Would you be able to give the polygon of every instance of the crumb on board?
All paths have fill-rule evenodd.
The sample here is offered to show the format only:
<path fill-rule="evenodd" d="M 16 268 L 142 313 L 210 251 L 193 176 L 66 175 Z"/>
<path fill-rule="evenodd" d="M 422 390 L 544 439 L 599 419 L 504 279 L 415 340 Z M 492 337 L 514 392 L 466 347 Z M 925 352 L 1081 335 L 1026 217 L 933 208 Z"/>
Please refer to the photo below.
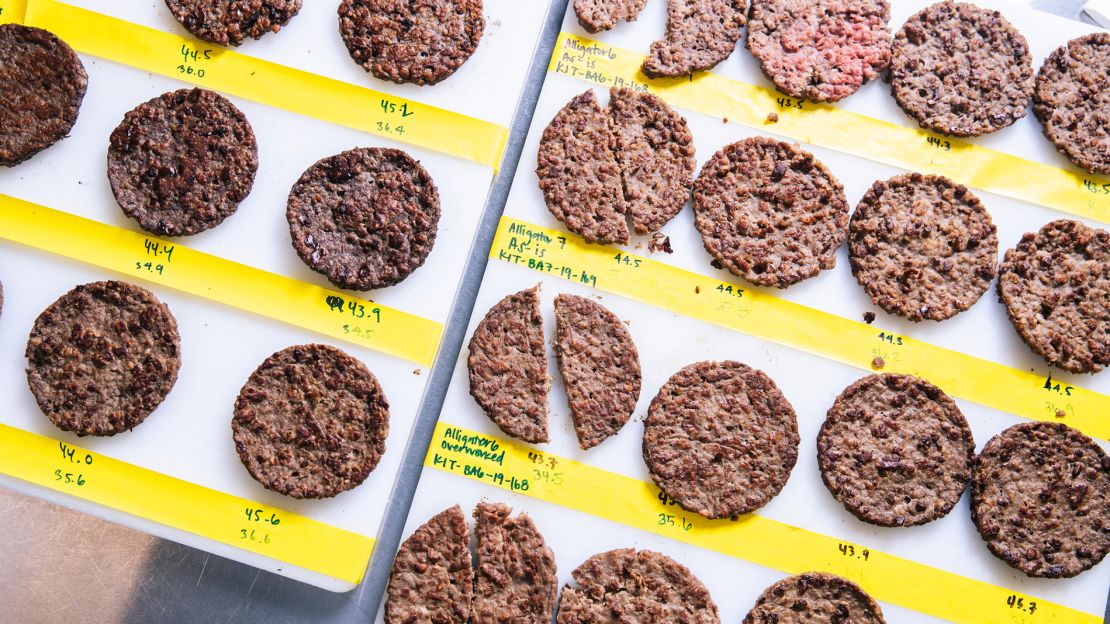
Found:
<path fill-rule="evenodd" d="M 771 112 L 766 116 L 765 123 L 769 124 L 773 124 L 779 122 L 779 117 L 777 113 Z"/>
<path fill-rule="evenodd" d="M 1065 418 L 1067 415 L 1066 411 L 1062 409 L 1058 408 L 1055 413 L 1056 418 Z"/>
<path fill-rule="evenodd" d="M 695 288 L 695 294 L 700 294 L 701 290 L 699 285 L 696 285 Z"/>
<path fill-rule="evenodd" d="M 882 370 L 885 366 L 885 360 L 881 357 L 876 357 L 872 360 L 871 365 L 872 369 L 877 370 Z"/>
<path fill-rule="evenodd" d="M 871 312 L 872 311 L 868 311 L 863 314 L 863 320 L 869 325 L 875 321 L 876 317 L 875 313 Z"/>
<path fill-rule="evenodd" d="M 723 123 L 727 124 L 729 121 L 730 120 L 726 117 L 723 117 Z"/>
<path fill-rule="evenodd" d="M 653 253 L 662 252 L 669 254 L 673 253 L 669 236 L 668 236 L 656 231 L 652 237 L 648 244 L 649 251 Z"/>
<path fill-rule="evenodd" d="M 418 368 L 413 370 L 413 375 L 417 376 L 421 376 L 422 374 L 422 369 L 421 369 Z"/>

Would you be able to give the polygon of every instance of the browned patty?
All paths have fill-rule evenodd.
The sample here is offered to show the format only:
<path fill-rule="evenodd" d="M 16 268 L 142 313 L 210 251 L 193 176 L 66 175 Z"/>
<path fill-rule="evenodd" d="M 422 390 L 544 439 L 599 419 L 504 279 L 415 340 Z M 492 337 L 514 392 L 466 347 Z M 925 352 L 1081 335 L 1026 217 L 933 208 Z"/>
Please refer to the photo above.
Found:
<path fill-rule="evenodd" d="M 571 231 L 592 244 L 629 243 L 629 234 L 625 216 L 627 208 L 623 192 L 621 173 L 616 154 L 616 136 L 610 131 L 608 116 L 600 107 L 592 89 L 574 98 L 558 112 L 543 132 L 538 151 L 537 177 L 549 211 Z"/>
<path fill-rule="evenodd" d="M 910 173 L 874 183 L 862 199 L 850 221 L 848 238 L 850 263 L 853 273 L 875 304 L 892 314 L 897 314 L 916 322 L 926 319 L 942 321 L 971 307 L 988 289 L 996 273 L 998 246 L 996 230 L 990 215 L 979 199 L 965 187 L 941 176 Z"/>
<path fill-rule="evenodd" d="M 957 3 L 947 0 L 931 6 L 910 17 L 894 38 L 890 75 L 893 95 L 901 108 L 924 128 L 955 136 L 978 136 L 998 130 L 1025 116 L 1033 93 L 1033 74 L 1031 57 L 1026 39 L 997 11 L 987 10 L 968 3 Z"/>
<path fill-rule="evenodd" d="M 656 95 L 627 88 L 612 88 L 608 109 L 610 128 L 614 135 L 626 206 L 634 231 L 642 235 L 657 231 L 679 213 L 690 198 L 696 164 L 693 138 L 685 119 Z"/>
<path fill-rule="evenodd" d="M 876 374 L 858 380 L 843 391 L 828 412 L 817 439 L 818 463 L 825 484 L 836 499 L 861 520 L 882 526 L 912 526 L 926 523 L 947 515 L 958 501 L 967 485 L 975 455 L 975 445 L 970 428 L 955 402 L 933 384 L 910 375 Z"/>
<path fill-rule="evenodd" d="M 888 24 L 890 17 L 889 3 L 884 0 L 752 0 L 748 28 L 747 47 L 760 63 L 763 72 L 780 91 L 794 97 L 816 101 L 838 101 L 854 93 L 865 83 L 878 77 L 889 66 L 891 32 Z"/>
<path fill-rule="evenodd" d="M 476 556 L 477 566 L 472 624 L 550 624 L 554 612 L 558 583 L 555 556 L 528 515 L 523 512 L 510 519 L 512 510 L 505 504 L 479 503 L 474 512 L 477 549 Z"/>
<path fill-rule="evenodd" d="M 388 148 L 356 148 L 322 159 L 305 171 L 289 192 L 286 216 L 294 249 L 305 263 L 341 289 L 367 290 L 392 286 L 402 281 L 423 264 L 435 243 L 441 211 L 438 190 L 428 171 L 405 151 Z"/>
<path fill-rule="evenodd" d="M 0 28 L 0 166 L 15 166 L 68 135 L 76 121 L 87 87 L 87 75 L 80 59 L 66 43 L 46 30 L 14 24 L 2 24 Z"/>
<path fill-rule="evenodd" d="M 633 21 L 646 4 L 647 0 L 574 0 L 573 7 L 579 22 L 586 31 L 594 34 L 613 28 L 618 21 Z"/>
<path fill-rule="evenodd" d="M 485 412 L 503 432 L 529 443 L 543 443 L 548 441 L 547 425 L 549 381 L 543 331 L 543 322 L 539 306 L 539 285 L 532 288 L 507 296 L 491 308 L 475 329 L 469 344 L 468 369 L 470 393 Z"/>
<path fill-rule="evenodd" d="M 712 68 L 727 58 L 737 46 L 747 15 L 747 0 L 668 0 L 668 13 L 665 39 L 651 43 L 649 53 L 642 66 L 642 71 L 649 77 L 677 77 Z"/>
<path fill-rule="evenodd" d="M 251 375 L 236 399 L 231 426 L 236 449 L 243 464 L 254 478 L 266 488 L 294 498 L 327 498 L 352 489 L 363 482 L 378 464 L 384 452 L 389 428 L 389 404 L 377 380 L 363 363 L 336 348 L 320 344 L 307 344 L 289 347 L 270 356 Z"/>
<path fill-rule="evenodd" d="M 420 85 L 433 85 L 449 77 L 467 61 L 477 48 L 485 27 L 482 0 L 412 0 L 405 2 L 394 0 L 342 0 L 338 8 L 340 33 L 352 58 L 366 70 L 381 80 Z"/>
<path fill-rule="evenodd" d="M 1110 175 L 1110 75 L 1110 33 L 1102 31 L 1074 39 L 1054 51 L 1045 61 L 1036 77 L 1033 111 L 1043 127 L 1044 134 L 1060 152 L 1078 166 L 1093 173 Z"/>
<path fill-rule="evenodd" d="M 1058 220 L 1045 225 L 1037 234 L 1027 233 L 1015 248 L 1007 251 L 999 272 L 998 291 L 1011 322 L 1023 340 L 1051 365 L 1073 373 L 1097 373 L 1110 362 L 1110 233 L 1070 220 Z"/>
<path fill-rule="evenodd" d="M 638 400 L 641 387 L 641 369 L 637 349 L 624 323 L 613 313 L 598 303 L 579 296 L 561 294 L 555 298 L 556 322 L 555 351 L 580 447 L 585 450 L 596 446 L 619 431 L 630 418 Z"/>
<path fill-rule="evenodd" d="M 556 624 L 618 624 L 632 622 L 643 624 L 720 624 L 717 607 L 705 586 L 689 569 L 663 554 L 646 550 L 621 549 L 606 552 L 593 556 L 573 571 L 572 576 L 576 586 L 564 585 Z"/>
<path fill-rule="evenodd" d="M 470 538 L 462 509 L 456 505 L 434 516 L 418 528 L 401 545 L 395 558 L 386 592 L 385 612 L 384 617 L 386 624 L 409 624 L 420 622 L 439 624 L 467 624 L 471 613 L 474 575 L 469 548 Z"/>
<path fill-rule="evenodd" d="M 766 589 L 757 600 L 756 604 L 743 620 L 743 624 L 886 624 L 878 604 L 856 584 L 842 577 L 822 572 L 808 572 L 780 580 Z"/>
<path fill-rule="evenodd" d="M 1013 567 L 1032 577 L 1059 578 L 1073 577 L 1098 564 L 1110 550 L 1110 457 L 1089 437 L 1061 423 L 1031 422 L 1011 427 L 988 441 L 976 461 L 971 484 L 972 519 L 992 553 Z"/>
<path fill-rule="evenodd" d="M 291 20 L 301 10 L 302 0 L 165 0 L 167 6 L 175 18 L 192 34 L 200 39 L 224 46 L 240 46 L 247 37 L 258 39 L 270 32 L 277 32 Z"/>
<path fill-rule="evenodd" d="M 144 230 L 163 236 L 191 235 L 213 228 L 235 212 L 252 188 L 258 166 L 257 144 L 250 124 L 242 112 L 223 96 L 205 89 L 181 89 L 155 98 L 129 111 L 111 135 L 108 151 L 108 176 L 114 196 L 126 215 L 136 220 Z"/>
<path fill-rule="evenodd" d="M 628 218 L 636 234 L 646 234 L 660 229 L 681 210 L 689 198 L 695 164 L 693 140 L 685 119 L 655 95 L 626 88 L 612 88 L 606 109 L 600 107 L 592 90 L 575 97 L 556 115 L 545 130 L 539 146 L 537 173 L 548 210 L 571 230 L 592 244 L 629 243 Z"/>
<path fill-rule="evenodd" d="M 766 137 L 752 137 L 721 148 L 703 167 L 694 185 L 695 224 L 706 248 L 728 271 L 758 285 L 785 288 L 835 266 L 835 253 L 847 234 L 849 210 L 842 186 L 813 155 L 787 143 Z"/>
<path fill-rule="evenodd" d="M 762 372 L 736 361 L 694 363 L 677 372 L 665 383 L 651 403 L 645 423 L 643 454 L 653 480 L 659 488 L 685 509 L 711 519 L 734 517 L 754 511 L 768 503 L 783 488 L 797 459 L 799 440 L 795 411 L 772 380 Z"/>
<path fill-rule="evenodd" d="M 176 321 L 170 310 L 149 291 L 131 284 L 115 281 L 102 281 L 78 286 L 55 301 L 35 320 L 26 348 L 28 385 L 42 411 L 58 428 L 82 435 L 109 436 L 128 430 L 142 423 L 162 402 L 175 384 L 181 364 L 180 341 Z"/>

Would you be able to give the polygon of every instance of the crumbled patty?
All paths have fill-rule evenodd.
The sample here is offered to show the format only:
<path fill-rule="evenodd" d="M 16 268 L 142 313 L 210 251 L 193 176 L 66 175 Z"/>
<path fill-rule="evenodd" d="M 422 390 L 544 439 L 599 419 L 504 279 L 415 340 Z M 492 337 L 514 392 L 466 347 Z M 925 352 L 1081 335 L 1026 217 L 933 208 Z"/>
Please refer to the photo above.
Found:
<path fill-rule="evenodd" d="M 808 572 L 781 580 L 767 588 L 759 597 L 756 604 L 743 620 L 743 624 L 886 624 L 879 605 L 857 585 L 846 579 L 832 574 L 819 572 Z"/>
<path fill-rule="evenodd" d="M 441 211 L 438 190 L 430 175 L 421 164 L 404 151 L 388 148 L 356 148 L 318 161 L 303 174 L 290 191 L 286 215 L 294 248 L 305 263 L 340 288 L 366 290 L 387 287 L 401 282 L 423 264 L 435 243 Z"/>
<path fill-rule="evenodd" d="M 598 554 L 590 558 L 572 572 L 575 585 L 564 585 L 556 624 L 620 624 L 631 622 L 646 624 L 721 624 L 717 607 L 705 586 L 687 567 L 660 553 L 647 550 L 619 549 Z"/>
<path fill-rule="evenodd" d="M 835 266 L 835 252 L 847 234 L 849 210 L 842 186 L 813 155 L 789 144 L 767 137 L 752 137 L 721 148 L 703 167 L 695 183 L 694 194 L 695 223 L 707 251 L 732 273 L 758 285 L 785 288 Z"/>
<path fill-rule="evenodd" d="M 838 101 L 854 93 L 865 83 L 878 77 L 889 66 L 891 32 L 889 26 L 890 12 L 887 0 L 752 0 L 748 28 L 747 47 L 761 64 L 762 71 L 780 91 L 794 97 L 815 101 Z"/>
<path fill-rule="evenodd" d="M 87 74 L 78 56 L 65 42 L 46 30 L 14 24 L 2 24 L 0 28 L 0 166 L 14 166 L 26 160 L 68 135 L 76 121 L 87 87 Z"/>
<path fill-rule="evenodd" d="M 909 375 L 875 374 L 858 380 L 843 391 L 829 410 L 817 439 L 818 461 L 824 483 L 836 499 L 861 520 L 882 526 L 912 526 L 928 523 L 949 513 L 961 497 L 968 483 L 975 454 L 975 446 L 970 427 L 955 402 L 932 383 Z"/>
<path fill-rule="evenodd" d="M 410 0 L 406 2 L 395 0 L 342 0 L 339 6 L 339 30 L 351 57 L 366 70 L 381 80 L 420 85 L 436 84 L 452 75 L 467 61 L 477 48 L 485 27 L 482 0 Z"/>
<path fill-rule="evenodd" d="M 355 488 L 363 482 L 378 464 L 384 452 L 389 428 L 389 404 L 375 376 L 358 360 L 336 348 L 319 344 L 307 344 L 289 347 L 270 356 L 252 374 L 237 396 L 231 426 L 236 449 L 243 464 L 254 478 L 266 488 L 294 498 L 327 498 Z"/>
<path fill-rule="evenodd" d="M 1110 550 L 1110 457 L 1089 437 L 1061 423 L 1031 422 L 1013 426 L 991 439 L 985 446 L 976 461 L 971 483 L 971 503 L 972 519 L 992 553 L 1013 567 L 1032 577 L 1059 578 L 1073 577 L 1098 564 Z"/>
<path fill-rule="evenodd" d="M 108 153 L 108 177 L 117 202 L 128 216 L 137 220 L 144 230 L 163 236 L 191 235 L 213 228 L 235 212 L 252 188 L 258 166 L 257 143 L 252 129 L 244 114 L 223 96 L 204 89 L 183 89 L 159 96 L 131 110 L 111 135 Z"/>
<path fill-rule="evenodd" d="M 668 12 L 665 38 L 651 44 L 649 53 L 642 66 L 643 73 L 652 78 L 686 76 L 696 71 L 709 70 L 727 58 L 736 47 L 747 18 L 747 0 L 668 0 Z"/>
<path fill-rule="evenodd" d="M 505 504 L 481 502 L 474 510 L 477 549 L 476 556 L 477 564 L 472 624 L 550 624 L 554 612 L 558 583 L 556 564 L 553 553 L 529 516 L 523 512 L 510 519 L 512 510 Z"/>
<path fill-rule="evenodd" d="M 579 22 L 586 31 L 594 34 L 613 28 L 618 21 L 633 21 L 646 4 L 647 0 L 574 0 L 573 7 Z"/>
<path fill-rule="evenodd" d="M 467 624 L 471 613 L 474 575 L 469 548 L 470 539 L 463 510 L 457 504 L 434 516 L 418 528 L 401 545 L 395 558 L 387 588 L 384 619 L 387 624 L 408 624 L 418 622 L 441 624 Z"/>
<path fill-rule="evenodd" d="M 988 289 L 996 273 L 998 246 L 996 230 L 990 215 L 978 198 L 965 187 L 940 176 L 911 173 L 874 183 L 862 199 L 850 221 L 848 240 L 852 272 L 875 304 L 892 314 L 897 314 L 916 322 L 927 319 L 942 321 L 970 308 Z"/>
<path fill-rule="evenodd" d="M 911 17 L 894 37 L 890 75 L 893 95 L 901 108 L 924 128 L 952 136 L 978 136 L 999 130 L 1024 117 L 1033 93 L 1032 61 L 1026 40 L 998 11 L 988 10 L 966 3 L 957 3 L 947 0 L 930 6 Z"/>
<path fill-rule="evenodd" d="M 104 281 L 78 286 L 55 301 L 35 320 L 26 348 L 28 385 L 42 411 L 58 428 L 81 435 L 109 436 L 128 430 L 140 424 L 161 404 L 175 384 L 181 364 L 180 341 L 176 321 L 169 309 L 147 290 L 124 282 Z"/>
<path fill-rule="evenodd" d="M 1092 173 L 1110 175 L 1110 76 L 1110 33 L 1102 31 L 1071 40 L 1052 53 L 1045 61 L 1036 78 L 1033 109 L 1036 117 L 1041 122 L 1045 136 L 1055 145 L 1060 152 L 1078 166 Z"/>
<path fill-rule="evenodd" d="M 1026 234 L 1015 248 L 1007 251 L 999 272 L 998 289 L 1000 299 L 1006 307 L 1009 319 L 1023 340 L 1050 364 L 1072 373 L 1097 373 L 1110 363 L 1110 257 L 1110 233 L 1072 220 L 1058 220 L 1045 225 L 1039 232 Z"/>
<path fill-rule="evenodd" d="M 631 417 L 639 397 L 641 386 L 641 369 L 637 349 L 624 323 L 613 313 L 598 303 L 579 296 L 561 294 L 555 298 L 556 330 L 555 351 L 580 447 L 585 450 L 594 447 L 618 432 Z"/>
<path fill-rule="evenodd" d="M 299 13 L 303 0 L 165 0 L 167 6 L 175 18 L 191 33 L 200 39 L 224 46 L 240 46 L 247 37 L 258 39 L 270 32 L 277 32 Z"/>
<path fill-rule="evenodd" d="M 543 321 L 539 307 L 539 285 L 532 288 L 507 296 L 491 308 L 475 329 L 470 341 L 467 364 L 470 392 L 478 404 L 502 431 L 529 443 L 543 443 L 548 441 L 547 425 L 549 381 L 543 331 Z"/>
<path fill-rule="evenodd" d="M 734 517 L 754 511 L 768 503 L 783 488 L 797 459 L 799 440 L 795 411 L 773 381 L 764 373 L 737 362 L 698 362 L 683 368 L 665 383 L 651 403 L 645 423 L 643 454 L 653 480 L 663 491 L 685 509 L 711 519 Z"/>

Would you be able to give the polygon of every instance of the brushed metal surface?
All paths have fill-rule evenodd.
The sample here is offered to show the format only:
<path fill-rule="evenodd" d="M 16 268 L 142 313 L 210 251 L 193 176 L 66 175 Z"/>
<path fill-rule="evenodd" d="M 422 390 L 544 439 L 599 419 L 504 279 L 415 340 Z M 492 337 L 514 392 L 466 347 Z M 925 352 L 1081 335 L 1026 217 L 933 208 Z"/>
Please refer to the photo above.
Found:
<path fill-rule="evenodd" d="M 418 481 L 423 460 L 470 317 L 496 224 L 501 214 L 546 71 L 547 63 L 569 0 L 554 0 L 513 125 L 501 174 L 495 182 L 452 316 L 448 322 L 439 361 L 432 373 L 429 389 L 395 490 L 373 560 L 361 586 L 346 594 L 334 594 L 33 498 L 0 487 L 0 617 L 0 624 L 43 624 L 68 623 L 95 624 L 186 623 L 289 624 L 305 622 L 320 624 L 371 623 L 377 610 L 409 506 Z M 1020 4 L 1079 20 L 1083 0 L 1024 0 Z"/>

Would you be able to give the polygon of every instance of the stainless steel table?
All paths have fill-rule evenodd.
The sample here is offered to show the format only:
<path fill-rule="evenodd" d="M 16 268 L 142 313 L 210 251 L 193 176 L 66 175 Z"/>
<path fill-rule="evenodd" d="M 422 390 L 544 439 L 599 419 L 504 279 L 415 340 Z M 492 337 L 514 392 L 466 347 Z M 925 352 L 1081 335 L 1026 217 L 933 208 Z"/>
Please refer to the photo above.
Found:
<path fill-rule="evenodd" d="M 502 171 L 493 188 L 453 315 L 447 326 L 439 362 L 433 370 L 430 386 L 392 501 L 374 557 L 363 584 L 348 594 L 334 594 L 0 488 L 0 614 L 0 624 L 111 623 L 203 623 L 274 624 L 309 622 L 320 624 L 366 623 L 374 619 L 420 472 L 425 449 L 432 433 L 474 303 L 494 231 L 504 205 L 568 0 L 554 0 L 513 126 Z M 1020 0 L 1024 4 L 1079 20 L 1083 0 Z"/>

